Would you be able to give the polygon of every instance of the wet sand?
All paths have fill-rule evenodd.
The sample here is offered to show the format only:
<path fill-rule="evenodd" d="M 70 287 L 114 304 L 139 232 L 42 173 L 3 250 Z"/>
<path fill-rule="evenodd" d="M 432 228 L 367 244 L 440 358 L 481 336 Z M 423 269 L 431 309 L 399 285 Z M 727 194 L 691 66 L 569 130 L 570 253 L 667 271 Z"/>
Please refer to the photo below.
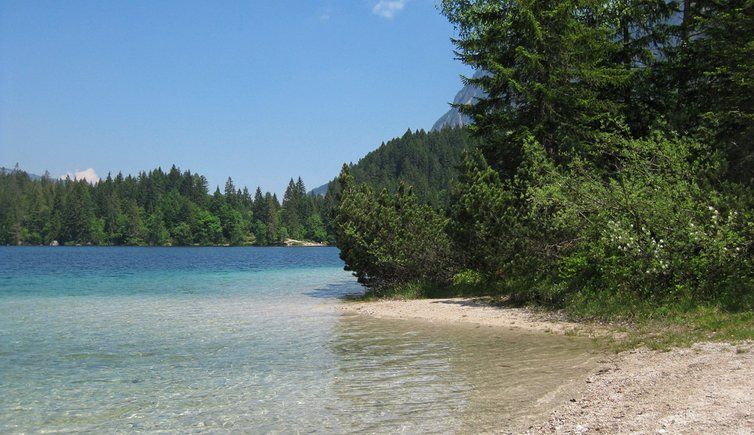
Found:
<path fill-rule="evenodd" d="M 487 298 L 452 298 L 448 299 L 399 300 L 383 300 L 372 302 L 347 302 L 338 307 L 343 311 L 361 314 L 377 318 L 408 319 L 448 324 L 457 323 L 470 323 L 479 325 L 563 334 L 596 335 L 607 333 L 607 329 L 599 325 L 577 323 L 567 321 L 563 315 L 550 312 L 541 312 L 526 308 L 494 307 Z"/>
<path fill-rule="evenodd" d="M 520 433 L 556 433 L 561 434 L 610 433 L 717 433 L 751 434 L 754 430 L 754 342 L 734 343 L 701 343 L 689 348 L 664 352 L 641 349 L 600 357 L 597 367 L 585 377 L 570 383 L 566 392 L 557 395 L 560 403 L 547 403 L 551 407 L 549 412 L 532 416 L 514 431 Z M 465 323 L 559 334 L 596 335 L 610 332 L 605 327 L 568 322 L 558 314 L 542 313 L 522 308 L 502 308 L 491 306 L 486 299 L 441 299 L 402 301 L 393 300 L 362 303 L 345 303 L 340 306 L 341 311 L 379 318 L 418 320 L 446 324 Z"/>

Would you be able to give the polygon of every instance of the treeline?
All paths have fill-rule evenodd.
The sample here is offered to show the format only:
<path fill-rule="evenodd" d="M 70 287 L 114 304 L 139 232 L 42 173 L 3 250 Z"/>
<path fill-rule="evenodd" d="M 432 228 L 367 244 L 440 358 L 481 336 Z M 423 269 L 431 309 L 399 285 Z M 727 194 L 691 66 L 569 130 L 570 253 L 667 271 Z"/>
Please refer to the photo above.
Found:
<path fill-rule="evenodd" d="M 252 197 L 247 188 L 237 189 L 230 177 L 225 184 L 223 193 L 218 189 L 210 195 L 206 177 L 173 167 L 167 172 L 157 169 L 134 176 L 110 175 L 93 185 L 83 180 L 53 180 L 48 176 L 33 180 L 21 170 L 0 173 L 0 244 L 12 245 L 25 244 L 30 245 L 49 244 L 55 241 L 62 244 L 103 245 L 274 245 L 283 243 L 288 238 L 321 242 L 329 241 L 324 198 L 307 195 L 303 181 L 291 179 L 281 203 L 275 194 L 263 193 L 258 187 Z"/>
<path fill-rule="evenodd" d="M 131 176 L 109 176 L 93 186 L 83 180 L 54 180 L 49 177 L 32 177 L 18 169 L 0 171 L 0 244 L 47 244 L 57 241 L 62 244 L 119 245 L 278 245 L 289 239 L 332 243 L 329 215 L 338 187 L 336 182 L 331 182 L 325 195 L 308 195 L 303 181 L 291 179 L 281 202 L 275 195 L 257 188 L 252 197 L 247 188 L 237 189 L 229 178 L 223 190 L 209 194 L 206 179 L 200 175 L 173 167 L 166 173 L 160 169 Z M 449 128 L 436 132 L 408 131 L 401 137 L 386 142 L 350 167 L 358 182 L 394 191 L 402 184 L 412 185 L 421 202 L 436 208 L 445 208 L 449 205 L 451 181 L 457 177 L 464 150 L 473 146 L 474 140 L 466 130 Z"/>
<path fill-rule="evenodd" d="M 408 186 L 383 192 L 356 181 L 353 168 L 343 167 L 332 229 L 347 266 L 376 293 L 397 285 L 421 283 L 439 287 L 470 285 L 504 292 L 519 300 L 570 307 L 591 315 L 628 314 L 642 307 L 690 307 L 708 303 L 731 311 L 754 309 L 754 0 L 684 1 L 627 0 L 623 1 L 471 1 L 443 0 L 441 9 L 458 30 L 457 54 L 466 64 L 489 73 L 465 80 L 483 90 L 488 97 L 458 108 L 475 121 L 470 128 L 479 145 L 466 153 L 447 208 L 437 211 L 417 199 Z"/>

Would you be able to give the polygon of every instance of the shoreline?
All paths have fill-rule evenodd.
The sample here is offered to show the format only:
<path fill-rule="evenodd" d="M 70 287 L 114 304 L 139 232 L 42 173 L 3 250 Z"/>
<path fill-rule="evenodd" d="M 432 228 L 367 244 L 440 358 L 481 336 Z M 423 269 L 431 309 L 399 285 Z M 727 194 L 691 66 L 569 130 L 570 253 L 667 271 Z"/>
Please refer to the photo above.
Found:
<path fill-rule="evenodd" d="M 549 412 L 531 417 L 517 433 L 716 433 L 754 433 L 754 350 L 754 340 L 734 343 L 698 343 L 688 348 L 674 348 L 669 351 L 657 351 L 641 348 L 603 356 L 595 369 L 582 378 L 573 381 L 561 403 L 553 403 Z M 525 308 L 495 307 L 485 298 L 454 298 L 429 300 L 383 300 L 372 302 L 345 302 L 339 305 L 340 312 L 377 318 L 410 320 L 444 324 L 472 324 L 533 332 L 596 337 L 612 334 L 611 329 L 605 326 L 570 322 L 558 313 L 544 313 Z"/>
<path fill-rule="evenodd" d="M 415 320 L 448 324 L 461 324 L 465 323 L 478 325 L 566 335 L 576 335 L 594 337 L 609 334 L 609 329 L 601 325 L 568 321 L 563 314 L 516 307 L 501 307 L 493 305 L 490 298 L 443 298 L 445 299 L 383 300 L 364 302 L 346 301 L 338 306 L 341 312 L 364 315 L 376 318 Z"/>

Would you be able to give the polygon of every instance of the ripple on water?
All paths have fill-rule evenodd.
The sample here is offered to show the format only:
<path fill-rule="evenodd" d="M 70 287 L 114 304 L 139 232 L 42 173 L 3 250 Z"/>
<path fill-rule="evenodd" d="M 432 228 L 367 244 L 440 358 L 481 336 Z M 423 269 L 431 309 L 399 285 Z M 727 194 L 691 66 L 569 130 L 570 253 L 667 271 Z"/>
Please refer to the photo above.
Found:
<path fill-rule="evenodd" d="M 352 278 L 338 267 L 287 266 L 281 269 L 236 267 L 255 252 L 231 251 L 232 265 L 214 270 L 180 267 L 177 272 L 169 270 L 185 254 L 196 264 L 222 264 L 222 251 L 197 249 L 170 252 L 168 267 L 160 266 L 160 255 L 151 254 L 142 274 L 124 275 L 123 262 L 138 261 L 143 251 L 117 250 L 127 259 L 109 258 L 117 273 L 100 264 L 101 273 L 86 272 L 87 259 L 76 259 L 84 277 L 28 274 L 28 265 L 18 265 L 17 281 L 5 279 L 0 286 L 0 433 L 48 431 L 84 432 L 166 431 L 171 432 L 419 432 L 468 433 L 497 430 L 530 411 L 534 402 L 567 379 L 585 371 L 587 343 L 555 336 L 374 319 L 339 314 L 333 307 L 339 295 L 359 291 Z M 292 250 L 294 256 L 304 256 L 306 251 Z M 337 251 L 323 251 L 319 255 L 337 255 Z M 289 251 L 275 251 L 281 257 Z"/>
<path fill-rule="evenodd" d="M 422 322 L 364 318 L 360 316 L 345 316 L 335 330 L 332 347 L 340 362 L 335 391 L 344 412 L 350 414 L 355 429 L 367 431 L 377 428 L 388 431 L 473 433 L 505 430 L 519 424 L 524 417 L 539 411 L 535 405 L 538 400 L 570 379 L 586 372 L 591 365 L 587 341 L 573 338 L 462 325 L 445 326 Z"/>

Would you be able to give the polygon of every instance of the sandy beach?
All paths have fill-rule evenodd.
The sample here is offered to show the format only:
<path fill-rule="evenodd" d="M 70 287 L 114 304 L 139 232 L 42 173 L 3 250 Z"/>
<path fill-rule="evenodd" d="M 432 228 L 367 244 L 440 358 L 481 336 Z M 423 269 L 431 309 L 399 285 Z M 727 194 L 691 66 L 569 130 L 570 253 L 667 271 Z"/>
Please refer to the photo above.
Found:
<path fill-rule="evenodd" d="M 642 349 L 601 356 L 596 369 L 582 379 L 577 380 L 562 403 L 555 405 L 547 417 L 535 416 L 521 428 L 521 432 L 571 434 L 600 433 L 719 433 L 754 434 L 754 342 L 733 343 L 701 343 L 685 349 L 675 349 L 665 352 Z M 523 308 L 499 308 L 482 299 L 439 299 L 403 301 L 350 302 L 340 305 L 341 311 L 380 318 L 407 319 L 443 323 L 466 323 L 559 334 L 595 335 L 610 333 L 606 327 L 568 322 L 559 314 L 542 313 Z"/>
<path fill-rule="evenodd" d="M 407 319 L 444 323 L 469 323 L 488 326 L 563 334 L 572 334 L 593 336 L 608 333 L 608 329 L 599 325 L 568 322 L 564 316 L 557 313 L 533 310 L 525 308 L 503 308 L 492 305 L 488 298 L 453 298 L 449 299 L 399 300 L 383 300 L 372 302 L 346 302 L 339 307 L 342 311 L 380 318 Z"/>

